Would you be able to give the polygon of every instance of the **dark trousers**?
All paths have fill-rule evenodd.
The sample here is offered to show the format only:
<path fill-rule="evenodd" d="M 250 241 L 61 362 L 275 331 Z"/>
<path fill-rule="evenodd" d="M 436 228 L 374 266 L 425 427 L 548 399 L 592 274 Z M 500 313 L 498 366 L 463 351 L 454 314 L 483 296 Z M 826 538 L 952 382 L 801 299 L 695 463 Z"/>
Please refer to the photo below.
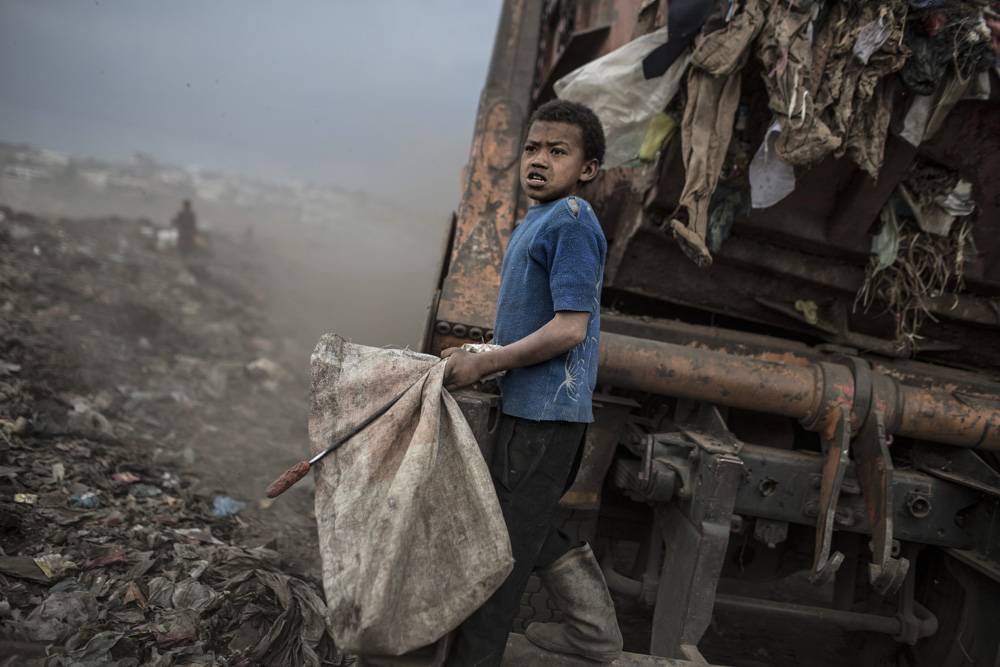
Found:
<path fill-rule="evenodd" d="M 495 488 L 508 531 L 515 563 L 512 572 L 496 592 L 460 626 L 459 635 L 448 663 L 448 667 L 495 667 L 500 665 L 510 630 L 532 570 L 548 566 L 581 543 L 553 526 L 552 519 L 560 499 L 573 482 L 581 462 L 587 424 L 570 422 L 540 422 L 503 415 L 494 456 L 490 467 Z"/>

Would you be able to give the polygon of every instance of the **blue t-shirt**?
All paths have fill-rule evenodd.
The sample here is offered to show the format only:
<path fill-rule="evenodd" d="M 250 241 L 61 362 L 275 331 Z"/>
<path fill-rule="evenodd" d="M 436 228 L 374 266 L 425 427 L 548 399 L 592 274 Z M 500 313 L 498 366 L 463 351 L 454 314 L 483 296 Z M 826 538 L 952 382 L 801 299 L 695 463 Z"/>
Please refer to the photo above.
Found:
<path fill-rule="evenodd" d="M 591 206 L 582 199 L 572 197 L 532 206 L 523 221 L 512 233 L 504 256 L 494 332 L 494 343 L 507 346 L 531 334 L 552 320 L 558 310 L 590 312 L 586 339 L 573 349 L 548 361 L 522 368 L 509 370 L 499 380 L 503 401 L 503 412 L 512 416 L 544 421 L 593 422 L 592 395 L 595 386 L 598 361 L 600 297 L 607 243 Z M 571 198 L 579 210 L 574 213 Z"/>

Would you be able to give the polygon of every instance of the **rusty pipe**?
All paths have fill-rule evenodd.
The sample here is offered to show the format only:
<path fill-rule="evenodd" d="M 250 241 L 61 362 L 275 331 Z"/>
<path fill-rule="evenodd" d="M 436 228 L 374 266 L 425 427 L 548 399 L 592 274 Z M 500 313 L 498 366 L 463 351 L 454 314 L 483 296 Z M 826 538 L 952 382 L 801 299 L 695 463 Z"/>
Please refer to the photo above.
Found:
<path fill-rule="evenodd" d="M 835 363 L 817 362 L 804 366 L 796 366 L 609 333 L 601 333 L 598 382 L 625 388 L 696 400 L 795 418 L 807 429 L 831 436 L 842 405 L 849 405 L 852 411 L 852 429 L 858 429 L 866 416 L 855 402 L 854 375 L 849 367 Z M 1000 450 L 1000 400 L 962 397 L 901 384 L 894 378 L 872 371 L 871 404 L 882 410 L 889 433 L 965 447 Z"/>

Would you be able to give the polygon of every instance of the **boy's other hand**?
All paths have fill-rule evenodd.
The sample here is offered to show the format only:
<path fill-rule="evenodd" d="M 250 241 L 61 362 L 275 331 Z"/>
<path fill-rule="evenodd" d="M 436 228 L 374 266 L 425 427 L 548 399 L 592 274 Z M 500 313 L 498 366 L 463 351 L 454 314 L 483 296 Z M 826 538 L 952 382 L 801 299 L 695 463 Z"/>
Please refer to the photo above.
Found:
<path fill-rule="evenodd" d="M 481 364 L 482 359 L 480 355 L 473 354 L 458 347 L 444 349 L 441 353 L 441 357 L 447 360 L 443 384 L 449 391 L 470 385 L 476 382 L 485 374 L 482 369 Z"/>

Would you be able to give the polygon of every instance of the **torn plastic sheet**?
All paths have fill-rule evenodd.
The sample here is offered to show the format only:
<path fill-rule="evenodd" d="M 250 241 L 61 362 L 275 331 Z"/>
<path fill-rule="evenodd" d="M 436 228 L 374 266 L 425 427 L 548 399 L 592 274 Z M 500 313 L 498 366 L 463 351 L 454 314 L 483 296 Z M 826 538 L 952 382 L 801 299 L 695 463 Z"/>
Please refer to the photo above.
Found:
<path fill-rule="evenodd" d="M 25 641 L 62 644 L 77 632 L 80 627 L 97 619 L 99 611 L 96 599 L 89 591 L 71 591 L 51 594 L 21 622 L 10 622 L 17 637 Z"/>
<path fill-rule="evenodd" d="M 327 629 L 325 606 L 320 598 L 305 582 L 272 570 L 257 569 L 244 572 L 224 582 L 222 588 L 231 593 L 223 604 L 230 604 L 230 600 L 250 599 L 256 600 L 243 607 L 241 613 L 226 613 L 225 617 L 234 619 L 228 626 L 221 628 L 222 633 L 231 637 L 230 642 L 252 647 L 246 655 L 258 665 L 296 665 L 306 667 L 319 667 L 338 654 Z"/>
<path fill-rule="evenodd" d="M 0 556 L 0 573 L 39 582 L 46 583 L 50 583 L 50 578 L 33 558 L 26 556 Z"/>
<path fill-rule="evenodd" d="M 898 255 L 899 243 L 899 229 L 896 209 L 897 201 L 895 197 L 891 197 L 882 208 L 881 217 L 883 224 L 881 230 L 872 238 L 871 253 L 878 256 L 878 264 L 874 272 L 877 273 L 890 266 L 894 263 Z"/>
<path fill-rule="evenodd" d="M 936 92 L 929 95 L 914 95 L 903 121 L 903 126 L 899 133 L 900 138 L 915 146 L 933 137 L 940 128 L 951 109 L 961 100 L 988 100 L 990 95 L 990 85 L 989 70 L 984 70 L 963 82 L 953 74 Z"/>
<path fill-rule="evenodd" d="M 751 206 L 758 209 L 771 207 L 792 193 L 795 188 L 795 175 L 794 168 L 784 162 L 778 157 L 775 146 L 782 129 L 781 122 L 776 119 L 768 129 L 760 147 L 752 159 L 749 168 L 749 178 L 751 189 Z"/>
<path fill-rule="evenodd" d="M 213 589 L 203 584 L 196 579 L 191 578 L 178 583 L 174 586 L 171 598 L 172 606 L 177 609 L 187 609 L 202 613 L 210 607 L 218 595 Z"/>
<path fill-rule="evenodd" d="M 56 658 L 54 665 L 61 667 L 138 667 L 142 662 L 136 657 L 123 657 L 116 660 L 113 655 L 113 650 L 127 634 L 123 632 L 104 631 L 93 636 L 86 645 Z"/>
<path fill-rule="evenodd" d="M 558 98 L 582 103 L 591 108 L 600 119 L 605 131 L 607 147 L 603 167 L 609 168 L 619 166 L 638 159 L 641 146 L 655 115 L 663 110 L 678 91 L 690 59 L 690 50 L 685 50 L 661 76 L 646 80 L 641 63 L 646 56 L 668 40 L 667 31 L 665 27 L 630 42 L 616 50 L 577 69 L 555 82 L 554 89 Z"/>
<path fill-rule="evenodd" d="M 853 53 L 863 64 L 867 65 L 872 55 L 878 51 L 889 38 L 894 28 L 894 22 L 886 20 L 885 16 L 881 16 L 863 26 L 859 32 L 858 37 L 853 49 Z"/>
<path fill-rule="evenodd" d="M 235 499 L 227 495 L 219 495 L 214 498 L 212 512 L 214 516 L 223 517 L 234 515 L 246 507 L 246 503 Z"/>

